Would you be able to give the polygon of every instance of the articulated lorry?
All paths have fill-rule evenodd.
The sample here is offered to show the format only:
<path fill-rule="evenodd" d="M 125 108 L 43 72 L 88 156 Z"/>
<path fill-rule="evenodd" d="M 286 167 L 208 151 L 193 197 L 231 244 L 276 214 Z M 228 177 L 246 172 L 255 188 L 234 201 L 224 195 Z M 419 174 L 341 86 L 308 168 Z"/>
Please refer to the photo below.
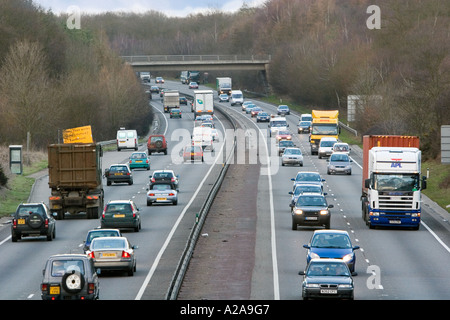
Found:
<path fill-rule="evenodd" d="M 174 108 L 179 108 L 180 104 L 179 99 L 179 92 L 177 91 L 165 91 L 163 97 L 163 103 L 164 111 L 165 113 L 170 112 L 171 109 Z"/>
<path fill-rule="evenodd" d="M 371 135 L 363 137 L 363 171 L 361 200 L 362 204 L 362 218 L 371 229 L 377 226 L 391 226 L 408 227 L 418 230 L 420 225 L 421 207 L 421 190 L 426 189 L 426 177 L 421 177 L 421 152 L 419 148 L 419 138 L 414 136 Z"/>
<path fill-rule="evenodd" d="M 193 110 L 194 114 L 194 118 L 200 115 L 209 114 L 209 115 L 213 115 L 214 111 L 213 92 L 212 90 L 195 90 L 194 93 Z"/>
<path fill-rule="evenodd" d="M 218 95 L 222 94 L 226 94 L 231 95 L 232 87 L 232 78 L 228 77 L 220 77 L 216 78 L 216 88 Z"/>
<path fill-rule="evenodd" d="M 49 206 L 51 211 L 56 214 L 57 220 L 64 219 L 65 213 L 76 214 L 84 212 L 88 219 L 98 219 L 103 209 L 104 199 L 104 194 L 101 169 L 102 149 L 101 145 L 95 143 L 77 144 L 65 144 L 52 144 L 48 146 L 49 187 L 51 188 L 51 194 L 49 198 Z"/>
<path fill-rule="evenodd" d="M 339 135 L 340 131 L 338 116 L 339 116 L 339 110 L 312 110 L 311 115 L 312 115 L 312 119 L 310 137 L 310 146 L 312 155 L 317 155 L 321 138 L 326 137 L 333 137 L 337 139 Z"/>

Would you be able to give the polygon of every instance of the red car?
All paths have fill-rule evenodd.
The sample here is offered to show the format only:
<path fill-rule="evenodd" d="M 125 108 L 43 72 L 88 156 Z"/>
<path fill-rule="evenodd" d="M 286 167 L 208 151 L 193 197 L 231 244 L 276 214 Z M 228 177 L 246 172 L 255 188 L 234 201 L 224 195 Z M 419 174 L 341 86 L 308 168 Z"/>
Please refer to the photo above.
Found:
<path fill-rule="evenodd" d="M 201 146 L 199 145 L 188 145 L 183 148 L 183 159 L 184 161 L 188 161 L 190 160 L 191 162 L 196 161 L 204 161 L 203 154 L 203 150 Z"/>
<path fill-rule="evenodd" d="M 264 111 L 259 107 L 253 107 L 251 110 L 251 117 L 255 117 L 259 114 L 257 113 Z"/>
<path fill-rule="evenodd" d="M 291 133 L 288 131 L 279 131 L 276 136 L 277 141 L 284 140 L 291 140 L 292 138 Z"/>

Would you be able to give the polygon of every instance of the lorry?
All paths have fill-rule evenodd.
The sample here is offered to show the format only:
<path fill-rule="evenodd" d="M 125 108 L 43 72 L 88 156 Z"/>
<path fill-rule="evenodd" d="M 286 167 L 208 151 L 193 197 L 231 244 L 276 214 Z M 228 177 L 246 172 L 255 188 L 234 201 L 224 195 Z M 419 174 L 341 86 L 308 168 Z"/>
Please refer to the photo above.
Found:
<path fill-rule="evenodd" d="M 310 137 L 310 146 L 312 155 L 317 155 L 321 138 L 326 137 L 333 137 L 337 139 L 339 135 L 340 131 L 338 116 L 339 116 L 339 110 L 312 110 L 311 115 L 312 115 L 312 119 Z"/>
<path fill-rule="evenodd" d="M 363 139 L 363 170 L 361 204 L 362 202 L 362 218 L 371 229 L 377 226 L 391 226 L 408 227 L 418 230 L 420 225 L 421 207 L 421 190 L 426 189 L 426 177 L 421 177 L 421 152 L 419 148 L 419 138 L 415 136 L 377 135 L 365 135 Z"/>
<path fill-rule="evenodd" d="M 194 118 L 200 115 L 204 115 L 207 114 L 212 115 L 214 114 L 213 91 L 211 90 L 195 90 L 194 93 L 193 110 L 194 114 Z"/>
<path fill-rule="evenodd" d="M 188 84 L 188 71 L 181 71 L 180 78 L 181 83 L 184 84 Z"/>
<path fill-rule="evenodd" d="M 197 82 L 195 83 L 200 84 L 200 72 L 198 71 L 188 71 L 188 75 L 187 82 L 185 83 L 189 84 L 191 82 Z"/>
<path fill-rule="evenodd" d="M 51 194 L 49 198 L 49 208 L 58 220 L 64 219 L 65 213 L 76 214 L 85 212 L 88 219 L 98 219 L 103 209 L 104 199 L 104 194 L 101 169 L 102 169 L 101 161 L 103 154 L 101 145 L 96 143 L 82 143 L 78 144 L 66 143 L 64 144 L 50 144 L 48 147 L 48 160 L 49 186 L 51 190 Z"/>
<path fill-rule="evenodd" d="M 151 78 L 150 73 L 151 72 L 140 72 L 140 78 L 142 82 L 146 83 L 150 83 Z"/>
<path fill-rule="evenodd" d="M 167 91 L 164 91 L 163 100 L 163 104 L 164 112 L 167 113 L 173 108 L 179 108 L 180 104 L 179 97 L 179 92 L 175 90 L 171 91 Z"/>
<path fill-rule="evenodd" d="M 231 95 L 232 85 L 232 79 L 229 77 L 220 77 L 216 78 L 216 88 L 218 95 L 222 94 L 226 94 Z"/>

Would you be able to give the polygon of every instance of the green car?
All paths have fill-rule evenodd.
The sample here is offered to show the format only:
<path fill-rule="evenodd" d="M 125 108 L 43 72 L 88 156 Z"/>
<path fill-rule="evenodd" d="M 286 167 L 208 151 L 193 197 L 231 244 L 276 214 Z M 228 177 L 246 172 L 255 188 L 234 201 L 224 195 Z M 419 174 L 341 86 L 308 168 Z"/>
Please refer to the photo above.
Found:
<path fill-rule="evenodd" d="M 181 109 L 176 108 L 172 108 L 170 111 L 170 118 L 177 117 L 181 118 L 182 116 Z"/>
<path fill-rule="evenodd" d="M 150 170 L 150 159 L 147 154 L 146 152 L 133 152 L 130 157 L 129 160 L 129 167 L 130 169 L 143 168 Z"/>
<path fill-rule="evenodd" d="M 101 228 L 133 229 L 137 233 L 141 228 L 141 223 L 140 214 L 139 210 L 136 205 L 132 200 L 112 200 L 107 203 L 100 219 Z"/>

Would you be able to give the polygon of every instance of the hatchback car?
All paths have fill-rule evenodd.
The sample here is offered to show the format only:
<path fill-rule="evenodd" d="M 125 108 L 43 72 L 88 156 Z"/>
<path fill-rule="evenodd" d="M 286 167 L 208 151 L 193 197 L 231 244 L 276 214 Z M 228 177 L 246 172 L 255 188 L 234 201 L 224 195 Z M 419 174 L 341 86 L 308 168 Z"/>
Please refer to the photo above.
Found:
<path fill-rule="evenodd" d="M 290 140 L 292 139 L 292 135 L 291 135 L 290 131 L 284 130 L 279 130 L 276 134 L 276 140 L 277 142 L 281 140 Z"/>
<path fill-rule="evenodd" d="M 297 230 L 297 225 L 306 226 L 324 226 L 326 230 L 330 228 L 331 216 L 329 209 L 334 207 L 331 203 L 329 206 L 324 195 L 313 193 L 303 193 L 300 194 L 294 207 L 292 211 L 292 230 Z"/>
<path fill-rule="evenodd" d="M 147 206 L 151 206 L 152 204 L 161 203 L 169 203 L 175 205 L 177 205 L 178 200 L 178 196 L 176 188 L 174 184 L 169 182 L 164 183 L 158 182 L 150 185 L 147 194 Z"/>
<path fill-rule="evenodd" d="M 352 159 L 347 155 L 349 154 L 338 152 L 333 152 L 327 160 L 327 173 L 328 175 L 332 174 L 341 173 L 349 175 L 351 175 L 352 171 Z"/>
<path fill-rule="evenodd" d="M 182 113 L 181 109 L 177 108 L 171 108 L 170 111 L 170 118 L 182 118 Z"/>
<path fill-rule="evenodd" d="M 99 284 L 98 273 L 101 271 L 95 269 L 93 260 L 84 254 L 59 254 L 50 256 L 47 261 L 43 270 L 43 278 L 41 284 L 41 298 L 44 300 L 95 300 L 99 299 Z"/>
<path fill-rule="evenodd" d="M 150 88 L 150 92 L 152 93 L 156 93 L 158 94 L 160 92 L 160 88 L 157 86 L 151 86 Z"/>
<path fill-rule="evenodd" d="M 252 109 L 257 107 L 256 105 L 252 103 L 253 104 L 248 104 L 245 106 L 245 110 L 242 111 L 245 111 L 246 114 L 251 114 Z"/>
<path fill-rule="evenodd" d="M 176 175 L 173 170 L 155 170 L 152 175 L 149 176 L 150 180 L 150 184 L 165 182 L 165 183 L 169 182 L 174 184 L 177 190 L 179 189 L 179 175 Z"/>
<path fill-rule="evenodd" d="M 303 166 L 303 156 L 300 149 L 299 148 L 291 147 L 287 147 L 289 148 L 285 148 L 283 153 L 281 157 L 281 163 L 283 167 L 287 164 Z"/>
<path fill-rule="evenodd" d="M 307 253 L 306 262 L 309 263 L 313 259 L 329 258 L 332 259 L 342 259 L 347 265 L 353 276 L 355 273 L 356 256 L 354 251 L 360 248 L 359 246 L 353 246 L 348 232 L 343 230 L 315 230 L 308 245 L 303 245 L 303 247 L 307 249 Z"/>
<path fill-rule="evenodd" d="M 279 156 L 282 155 L 286 148 L 292 148 L 296 147 L 293 141 L 291 140 L 283 140 L 279 141 L 277 149 L 278 149 L 278 154 Z"/>
<path fill-rule="evenodd" d="M 256 122 L 269 122 L 270 120 L 270 115 L 266 112 L 259 112 L 257 116 L 256 117 Z"/>
<path fill-rule="evenodd" d="M 12 216 L 11 231 L 11 238 L 12 242 L 16 242 L 23 237 L 32 236 L 32 237 L 45 236 L 48 241 L 52 241 L 55 237 L 56 233 L 56 220 L 52 215 L 48 207 L 45 203 L 22 203 L 17 208 L 15 212 Z"/>
<path fill-rule="evenodd" d="M 290 110 L 288 106 L 286 105 L 279 105 L 277 109 L 277 114 L 280 115 L 288 115 L 290 114 Z"/>
<path fill-rule="evenodd" d="M 189 89 L 198 89 L 199 86 L 198 86 L 197 82 L 190 82 L 189 85 Z"/>
<path fill-rule="evenodd" d="M 144 152 L 133 152 L 130 157 L 129 160 L 129 166 L 130 170 L 137 168 L 143 168 L 147 170 L 150 170 L 150 159 L 146 153 Z"/>
<path fill-rule="evenodd" d="M 338 259 L 312 259 L 307 266 L 306 271 L 300 271 L 299 274 L 303 275 L 302 288 L 302 298 L 305 300 L 311 298 L 337 298 L 354 300 L 354 285 L 352 276 L 345 262 Z"/>
<path fill-rule="evenodd" d="M 263 111 L 262 108 L 258 107 L 253 107 L 255 108 L 252 108 L 250 112 L 251 116 L 252 117 L 256 117 L 259 113 Z"/>
<path fill-rule="evenodd" d="M 198 145 L 188 145 L 183 148 L 182 152 L 183 160 L 186 161 L 191 161 L 191 162 L 195 161 L 199 161 L 204 162 L 203 151 L 202 147 Z"/>
<path fill-rule="evenodd" d="M 315 184 L 299 184 L 295 187 L 294 191 L 290 191 L 289 193 L 292 197 L 291 198 L 290 206 L 292 211 L 295 206 L 296 203 L 299 196 L 304 193 L 313 193 L 327 195 L 327 193 L 323 192 L 322 188 L 319 185 Z"/>
<path fill-rule="evenodd" d="M 247 104 L 248 105 L 253 105 L 255 104 L 251 101 L 244 101 L 241 105 L 241 109 L 242 111 L 246 111 Z"/>
<path fill-rule="evenodd" d="M 166 156 L 167 154 L 167 143 L 166 139 L 164 135 L 150 135 L 148 139 L 147 144 L 148 154 L 151 155 L 153 151 L 154 152 L 163 152 Z"/>
<path fill-rule="evenodd" d="M 220 94 L 219 97 L 219 102 L 229 102 L 229 95 L 225 93 L 226 94 Z"/>
<path fill-rule="evenodd" d="M 141 222 L 139 209 L 136 205 L 132 200 L 112 200 L 106 204 L 100 219 L 101 228 L 133 229 L 137 233 L 141 228 Z"/>
<path fill-rule="evenodd" d="M 98 229 L 93 229 L 88 231 L 86 238 L 84 242 L 83 250 L 85 254 L 89 249 L 90 247 L 90 244 L 94 238 L 100 237 L 113 236 L 121 236 L 121 233 L 119 229 L 106 229 L 96 228 Z"/>
<path fill-rule="evenodd" d="M 182 104 L 187 105 L 188 102 L 186 97 L 182 96 L 183 97 L 179 97 L 179 101 L 180 105 Z"/>
<path fill-rule="evenodd" d="M 163 83 L 165 82 L 163 78 L 164 77 L 156 77 L 155 79 L 155 83 L 165 84 Z"/>
<path fill-rule="evenodd" d="M 104 176 L 106 177 L 107 181 L 107 185 L 109 186 L 113 183 L 127 183 L 130 185 L 134 184 L 133 183 L 133 178 L 132 173 L 128 165 L 126 164 L 113 164 L 107 169 L 105 169 Z"/>
<path fill-rule="evenodd" d="M 103 271 L 126 271 L 129 276 L 132 276 L 136 270 L 136 259 L 134 250 L 138 248 L 136 246 L 132 246 L 126 237 L 103 237 L 99 238 L 95 238 L 91 244 L 90 249 L 87 253 L 88 256 L 93 259 L 95 268 L 99 268 Z"/>
<path fill-rule="evenodd" d="M 310 132 L 310 128 L 312 123 L 311 121 L 300 121 L 297 126 L 299 135 L 301 133 L 308 133 Z"/>
<path fill-rule="evenodd" d="M 318 172 L 310 171 L 301 171 L 297 173 L 296 177 L 291 179 L 291 181 L 294 181 L 292 190 L 294 190 L 297 184 L 305 184 L 303 183 L 311 184 L 315 184 L 319 185 L 322 189 L 323 191 L 323 182 L 325 181 Z"/>

